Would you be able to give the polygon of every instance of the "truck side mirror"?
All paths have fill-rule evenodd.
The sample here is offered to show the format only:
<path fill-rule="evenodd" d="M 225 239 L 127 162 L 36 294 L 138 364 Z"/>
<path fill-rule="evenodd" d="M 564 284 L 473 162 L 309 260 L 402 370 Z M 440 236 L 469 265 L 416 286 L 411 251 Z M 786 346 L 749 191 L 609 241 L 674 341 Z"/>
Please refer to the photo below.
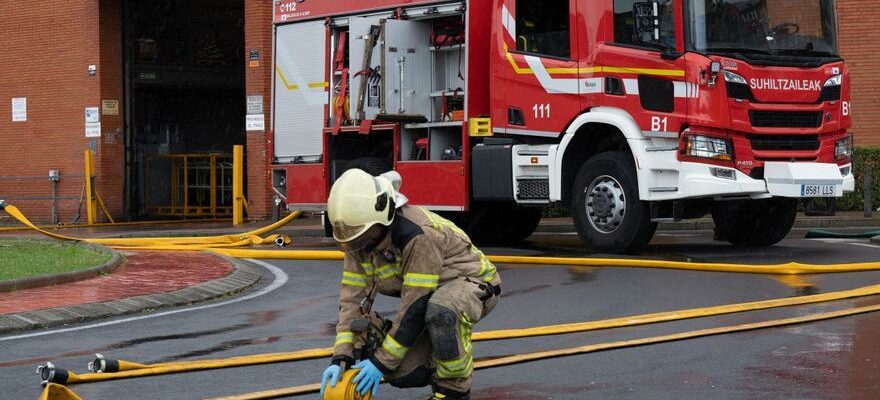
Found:
<path fill-rule="evenodd" d="M 660 37 L 659 2 L 653 1 L 651 2 L 637 2 L 633 4 L 634 32 L 634 41 L 639 44 L 658 44 Z"/>

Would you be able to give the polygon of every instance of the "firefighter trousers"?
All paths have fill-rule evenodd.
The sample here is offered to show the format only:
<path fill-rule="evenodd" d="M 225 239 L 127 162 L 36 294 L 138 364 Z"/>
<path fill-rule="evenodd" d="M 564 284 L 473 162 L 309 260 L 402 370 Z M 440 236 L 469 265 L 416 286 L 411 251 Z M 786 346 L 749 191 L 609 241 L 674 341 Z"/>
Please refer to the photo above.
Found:
<path fill-rule="evenodd" d="M 473 348 L 471 340 L 472 326 L 494 310 L 500 296 L 500 288 L 493 292 L 493 287 L 475 278 L 459 278 L 443 285 L 432 295 L 427 306 L 425 330 L 407 353 L 397 370 L 386 378 L 391 385 L 398 387 L 419 387 L 432 385 L 434 390 L 453 398 L 467 394 L 471 389 L 473 366 Z"/>

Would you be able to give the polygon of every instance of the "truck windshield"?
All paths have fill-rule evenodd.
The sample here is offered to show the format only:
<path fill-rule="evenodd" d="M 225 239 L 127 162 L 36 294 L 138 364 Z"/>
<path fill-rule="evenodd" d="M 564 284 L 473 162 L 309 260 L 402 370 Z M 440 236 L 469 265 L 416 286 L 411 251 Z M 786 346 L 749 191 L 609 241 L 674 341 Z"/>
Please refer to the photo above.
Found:
<path fill-rule="evenodd" d="M 837 21 L 835 0 L 690 0 L 689 4 L 690 22 L 688 43 L 691 50 L 703 53 L 721 53 L 763 57 L 791 56 L 810 57 L 837 57 Z"/>

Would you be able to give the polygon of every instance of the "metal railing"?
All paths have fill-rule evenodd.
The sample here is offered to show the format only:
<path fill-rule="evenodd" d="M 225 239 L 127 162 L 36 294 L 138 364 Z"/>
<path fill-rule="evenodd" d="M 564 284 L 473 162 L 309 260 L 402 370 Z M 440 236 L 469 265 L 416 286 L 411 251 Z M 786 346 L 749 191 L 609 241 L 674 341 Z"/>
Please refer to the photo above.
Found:
<path fill-rule="evenodd" d="M 145 157 L 144 176 L 145 186 L 144 193 L 146 210 L 149 214 L 157 216 L 190 217 L 228 217 L 233 215 L 233 156 L 229 154 L 172 154 L 168 155 L 149 155 Z"/>

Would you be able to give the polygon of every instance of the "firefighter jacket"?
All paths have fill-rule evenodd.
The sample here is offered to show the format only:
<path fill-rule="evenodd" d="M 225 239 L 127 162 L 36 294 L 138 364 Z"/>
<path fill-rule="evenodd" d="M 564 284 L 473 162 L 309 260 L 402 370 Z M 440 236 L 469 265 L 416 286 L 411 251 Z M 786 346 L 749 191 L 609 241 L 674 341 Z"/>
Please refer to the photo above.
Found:
<path fill-rule="evenodd" d="M 453 223 L 421 207 L 406 205 L 399 209 L 389 229 L 389 233 L 373 251 L 355 254 L 346 251 L 340 292 L 340 310 L 334 352 L 334 363 L 340 360 L 353 361 L 354 334 L 351 329 L 352 322 L 363 317 L 362 302 L 376 292 L 401 298 L 401 305 L 391 328 L 371 359 L 375 365 L 386 374 L 396 369 L 411 347 L 425 330 L 425 315 L 429 299 L 435 290 L 446 283 L 461 277 L 467 277 L 496 287 L 500 286 L 500 278 L 495 267 L 482 252 L 473 245 L 467 235 Z"/>

